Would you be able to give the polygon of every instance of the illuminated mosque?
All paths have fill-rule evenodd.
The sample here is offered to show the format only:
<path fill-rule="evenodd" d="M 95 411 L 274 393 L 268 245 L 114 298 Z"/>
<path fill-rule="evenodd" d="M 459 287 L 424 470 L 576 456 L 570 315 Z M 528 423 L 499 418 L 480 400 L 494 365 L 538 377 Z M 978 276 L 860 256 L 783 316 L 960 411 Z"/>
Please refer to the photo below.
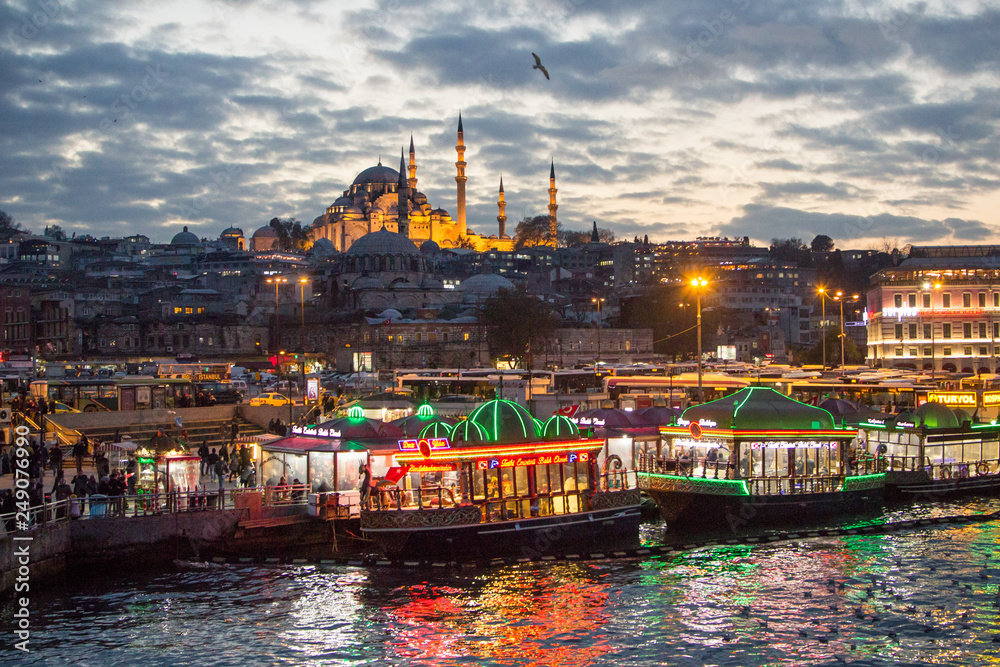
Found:
<path fill-rule="evenodd" d="M 501 177 L 498 195 L 498 234 L 482 235 L 468 231 L 466 220 L 466 182 L 464 154 L 465 150 L 462 118 L 459 114 L 456 151 L 457 216 L 453 218 L 445 209 L 431 207 L 426 196 L 417 189 L 417 169 L 414 143 L 411 135 L 408 166 L 404 162 L 404 154 L 400 155 L 400 167 L 398 171 L 379 163 L 362 171 L 347 190 L 312 223 L 311 238 L 314 242 L 323 239 L 329 240 L 337 251 L 345 252 L 363 236 L 383 230 L 401 234 L 419 247 L 430 240 L 443 248 L 470 247 L 480 252 L 490 250 L 513 251 L 514 240 L 507 234 L 503 182 Z M 553 163 L 550 171 L 549 196 L 550 227 L 554 230 L 556 226 L 555 176 Z"/>

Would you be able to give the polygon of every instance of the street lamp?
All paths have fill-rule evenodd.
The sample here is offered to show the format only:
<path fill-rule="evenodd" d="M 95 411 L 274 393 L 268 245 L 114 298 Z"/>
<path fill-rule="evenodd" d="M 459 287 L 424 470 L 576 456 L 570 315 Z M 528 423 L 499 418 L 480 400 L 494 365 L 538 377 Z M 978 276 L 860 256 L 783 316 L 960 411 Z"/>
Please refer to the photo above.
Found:
<path fill-rule="evenodd" d="M 844 317 L 843 304 L 846 299 L 842 291 L 838 291 L 834 298 L 840 302 L 840 332 L 839 336 L 841 340 L 841 366 L 843 367 L 846 361 L 845 356 L 845 342 L 846 336 L 844 324 Z M 851 298 L 854 302 L 859 298 L 859 294 L 854 294 Z"/>
<path fill-rule="evenodd" d="M 698 401 L 704 402 L 704 397 L 702 385 L 702 376 L 703 372 L 702 365 L 702 327 L 701 304 L 701 291 L 709 282 L 700 276 L 691 280 L 691 284 L 694 289 L 696 295 L 697 309 L 697 355 L 698 383 Z"/>
<path fill-rule="evenodd" d="M 825 308 L 826 291 L 824 287 L 818 287 L 818 293 L 821 298 L 821 329 L 823 370 L 826 370 L 826 331 Z"/>
<path fill-rule="evenodd" d="M 601 303 L 605 301 L 605 298 L 592 297 L 592 302 L 597 304 L 598 324 L 598 351 L 597 360 L 599 363 L 601 354 L 601 331 L 602 327 L 601 314 Z M 596 369 L 596 365 L 595 363 L 595 371 Z"/>
<path fill-rule="evenodd" d="M 301 363 L 301 382 L 300 387 L 304 392 L 306 387 L 305 372 L 305 352 L 304 299 L 304 288 L 308 281 L 307 277 L 300 277 L 299 281 L 300 287 L 300 314 L 301 318 L 300 325 L 300 335 Z M 305 394 L 303 394 L 303 404 L 306 404 Z"/>
<path fill-rule="evenodd" d="M 930 297 L 931 323 L 930 321 L 931 339 L 931 362 L 932 366 L 931 371 L 931 376 L 932 382 L 935 378 L 935 368 L 936 364 L 935 359 L 935 340 L 934 331 L 935 327 L 934 314 L 934 295 L 932 291 Z M 930 291 L 933 287 L 933 290 L 940 290 L 942 287 L 941 283 L 935 283 L 925 282 L 923 285 L 924 290 Z"/>
<path fill-rule="evenodd" d="M 280 284 L 288 282 L 286 278 L 276 276 L 271 278 L 267 278 L 266 281 L 269 284 L 274 284 L 275 290 L 275 335 L 274 350 L 280 347 L 279 307 L 279 288 Z"/>

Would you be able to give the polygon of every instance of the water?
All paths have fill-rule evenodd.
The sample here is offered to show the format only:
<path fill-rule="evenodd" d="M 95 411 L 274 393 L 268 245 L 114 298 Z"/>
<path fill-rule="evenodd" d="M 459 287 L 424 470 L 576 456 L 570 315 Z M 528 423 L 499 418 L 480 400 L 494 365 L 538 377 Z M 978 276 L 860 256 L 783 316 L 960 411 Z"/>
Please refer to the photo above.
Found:
<path fill-rule="evenodd" d="M 133 563 L 108 568 L 108 574 L 70 582 L 32 597 L 32 654 L 13 656 L 6 638 L 0 661 L 31 665 L 182 665 L 531 665 L 543 666 L 648 665 L 981 664 L 1000 661 L 1000 548 L 1000 521 L 959 526 L 944 525 L 879 535 L 816 538 L 766 545 L 705 547 L 692 552 L 643 560 L 530 564 L 490 569 L 469 568 L 427 571 L 305 566 L 192 566 L 168 571 L 142 572 Z M 894 519 L 998 510 L 1000 500 L 982 500 L 888 511 Z M 666 539 L 662 525 L 646 524 L 642 538 L 652 544 Z M 0 619 L 5 632 L 13 626 L 9 604 Z"/>

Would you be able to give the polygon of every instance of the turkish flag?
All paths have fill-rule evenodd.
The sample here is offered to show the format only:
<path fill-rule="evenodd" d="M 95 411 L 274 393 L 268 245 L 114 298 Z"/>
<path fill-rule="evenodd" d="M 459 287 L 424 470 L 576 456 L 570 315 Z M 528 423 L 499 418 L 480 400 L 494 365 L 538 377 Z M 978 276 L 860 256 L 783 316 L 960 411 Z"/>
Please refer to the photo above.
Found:
<path fill-rule="evenodd" d="M 579 404 L 574 404 L 574 405 L 562 407 L 553 413 L 570 418 L 572 418 L 579 409 Z"/>
<path fill-rule="evenodd" d="M 390 467 L 383 479 L 394 484 L 398 482 L 408 471 L 408 466 L 404 467 Z"/>

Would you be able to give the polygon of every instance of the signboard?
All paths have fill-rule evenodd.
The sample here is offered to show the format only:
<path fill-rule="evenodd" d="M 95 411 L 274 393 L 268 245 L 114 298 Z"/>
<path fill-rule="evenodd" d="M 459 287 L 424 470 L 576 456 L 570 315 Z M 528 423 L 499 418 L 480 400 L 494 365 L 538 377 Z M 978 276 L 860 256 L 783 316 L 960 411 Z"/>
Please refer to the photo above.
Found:
<path fill-rule="evenodd" d="M 307 400 L 312 401 L 318 400 L 319 394 L 319 378 L 308 378 L 306 382 L 307 388 Z"/>
<path fill-rule="evenodd" d="M 293 434 L 300 435 L 320 437 L 339 438 L 341 437 L 341 432 L 333 429 L 321 429 L 314 427 L 307 427 L 293 426 L 291 430 Z"/>
<path fill-rule="evenodd" d="M 476 470 L 485 470 L 508 467 L 559 464 L 591 461 L 591 456 L 589 452 L 564 452 L 560 453 L 531 455 L 522 456 L 516 455 L 505 457 L 498 457 L 476 460 Z"/>
<path fill-rule="evenodd" d="M 138 408 L 146 408 L 150 406 L 151 402 L 151 387 L 145 386 L 136 387 L 135 397 L 136 395 L 135 403 Z"/>
<path fill-rule="evenodd" d="M 447 463 L 417 463 L 406 466 L 406 473 L 421 473 L 444 472 L 454 472 L 457 467 L 453 464 Z"/>
<path fill-rule="evenodd" d="M 982 403 L 984 407 L 993 407 L 1000 406 L 1000 392 L 994 391 L 989 392 L 984 392 L 982 395 Z"/>
<path fill-rule="evenodd" d="M 224 378 L 224 377 L 221 373 L 213 372 L 199 373 L 201 372 L 194 372 L 193 377 L 195 382 L 221 381 L 224 379 L 229 379 L 228 376 Z"/>
<path fill-rule="evenodd" d="M 406 439 L 398 441 L 398 447 L 400 452 L 419 452 L 425 457 L 429 457 L 432 452 L 450 449 L 450 442 L 448 438 L 422 438 L 418 439 Z"/>
<path fill-rule="evenodd" d="M 835 448 L 837 442 L 803 441 L 765 441 L 761 442 L 751 442 L 751 450 L 772 449 L 814 449 Z"/>
<path fill-rule="evenodd" d="M 718 360 L 732 361 L 736 361 L 736 346 L 730 345 L 718 345 L 716 356 Z"/>
<path fill-rule="evenodd" d="M 671 443 L 676 447 L 687 449 L 691 447 L 698 447 L 712 449 L 726 448 L 725 443 L 721 441 L 700 439 L 674 438 Z"/>
<path fill-rule="evenodd" d="M 977 396 L 975 392 L 928 392 L 928 401 L 938 402 L 948 406 L 960 406 L 977 407 Z"/>

